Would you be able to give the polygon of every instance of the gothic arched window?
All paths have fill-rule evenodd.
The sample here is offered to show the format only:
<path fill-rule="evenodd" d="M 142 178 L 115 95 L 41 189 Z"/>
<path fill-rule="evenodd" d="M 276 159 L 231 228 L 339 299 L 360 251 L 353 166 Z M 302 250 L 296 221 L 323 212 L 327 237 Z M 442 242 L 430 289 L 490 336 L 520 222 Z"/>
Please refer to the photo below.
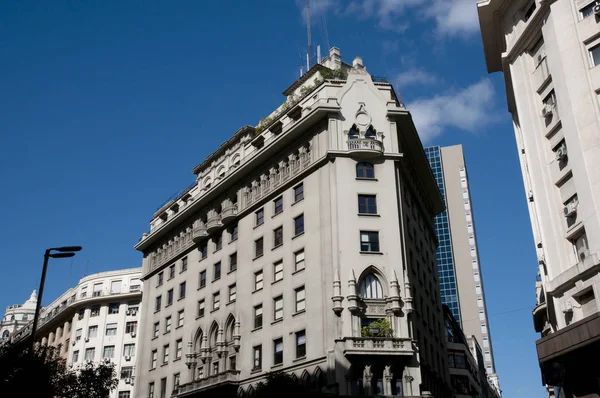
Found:
<path fill-rule="evenodd" d="M 382 286 L 377 277 L 373 274 L 369 272 L 363 279 L 360 284 L 359 290 L 362 298 L 371 299 L 383 299 L 383 291 Z"/>
<path fill-rule="evenodd" d="M 359 137 L 359 132 L 357 128 L 353 125 L 350 129 L 348 133 L 348 138 L 351 139 L 358 139 Z"/>
<path fill-rule="evenodd" d="M 376 139 L 376 133 L 372 126 L 371 127 L 370 125 L 365 134 L 365 138 L 372 139 Z"/>

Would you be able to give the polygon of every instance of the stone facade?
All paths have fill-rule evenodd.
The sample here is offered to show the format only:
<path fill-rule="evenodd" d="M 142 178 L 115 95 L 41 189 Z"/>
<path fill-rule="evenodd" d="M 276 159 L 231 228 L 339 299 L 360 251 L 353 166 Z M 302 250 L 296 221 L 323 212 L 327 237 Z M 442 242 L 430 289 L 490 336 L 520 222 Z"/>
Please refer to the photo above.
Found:
<path fill-rule="evenodd" d="M 13 335 L 26 325 L 33 320 L 37 301 L 37 295 L 35 289 L 28 300 L 23 304 L 7 306 L 4 316 L 0 322 L 0 344 L 8 343 L 11 339 L 11 335 Z"/>

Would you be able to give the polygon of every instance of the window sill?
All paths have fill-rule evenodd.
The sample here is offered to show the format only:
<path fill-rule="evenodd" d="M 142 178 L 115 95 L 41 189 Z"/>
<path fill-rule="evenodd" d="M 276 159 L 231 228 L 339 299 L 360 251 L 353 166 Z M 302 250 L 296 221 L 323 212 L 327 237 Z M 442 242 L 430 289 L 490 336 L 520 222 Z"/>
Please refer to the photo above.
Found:
<path fill-rule="evenodd" d="M 182 328 L 183 326 L 184 325 L 180 325 L 175 328 L 176 330 Z"/>
<path fill-rule="evenodd" d="M 259 292 L 263 290 L 263 288 L 259 288 L 261 289 L 257 289 L 252 292 L 252 294 Z"/>
<path fill-rule="evenodd" d="M 360 254 L 373 255 L 383 255 L 383 252 L 376 251 L 378 252 L 372 251 L 360 251 Z"/>
<path fill-rule="evenodd" d="M 281 318 L 276 320 L 272 322 L 271 321 L 271 325 L 275 325 L 276 324 L 281 323 L 283 322 L 283 318 Z"/>
<path fill-rule="evenodd" d="M 250 372 L 250 374 L 256 374 L 262 372 L 262 368 L 258 368 L 256 369 L 252 369 Z"/>
<path fill-rule="evenodd" d="M 281 214 L 285 211 L 281 210 L 280 212 L 276 213 L 271 216 L 272 219 Z"/>
<path fill-rule="evenodd" d="M 282 246 L 283 246 L 283 243 L 281 243 L 275 246 L 271 249 L 273 251 L 277 249 Z"/>
<path fill-rule="evenodd" d="M 186 298 L 185 297 L 185 296 L 178 298 L 177 302 L 178 300 L 178 302 Z"/>
<path fill-rule="evenodd" d="M 201 257 L 199 260 L 199 262 L 203 261 L 203 260 L 207 259 L 207 256 L 203 256 L 205 257 Z"/>
<path fill-rule="evenodd" d="M 153 371 L 157 368 L 150 368 L 149 371 Z"/>
<path fill-rule="evenodd" d="M 295 275 L 300 273 L 306 269 L 304 268 L 297 270 L 292 273 L 292 275 Z"/>
<path fill-rule="evenodd" d="M 219 248 L 215 250 L 214 249 L 213 254 L 214 254 L 220 251 L 221 250 L 223 249 L 221 248 Z"/>
<path fill-rule="evenodd" d="M 206 285 L 200 287 L 198 287 L 197 290 L 198 291 L 206 287 Z"/>
<path fill-rule="evenodd" d="M 169 334 L 170 334 L 171 331 L 170 330 L 165 332 L 164 331 L 163 336 Z"/>
<path fill-rule="evenodd" d="M 172 303 L 165 305 L 165 309 L 172 306 Z"/>
<path fill-rule="evenodd" d="M 154 336 L 151 340 L 152 341 L 158 339 L 158 336 Z"/>
<path fill-rule="evenodd" d="M 262 329 L 262 326 L 258 327 L 257 327 L 251 330 L 251 332 L 253 332 L 258 331 Z"/>
<path fill-rule="evenodd" d="M 234 269 L 233 269 L 227 272 L 229 273 L 226 274 L 230 275 L 229 274 L 236 272 L 237 268 L 236 268 Z"/>
<path fill-rule="evenodd" d="M 220 308 L 221 307 L 214 309 L 210 311 L 211 314 L 218 311 Z"/>
<path fill-rule="evenodd" d="M 358 213 L 357 215 L 360 217 L 381 217 L 381 215 L 380 214 L 372 213 Z"/>
<path fill-rule="evenodd" d="M 204 317 L 204 315 L 199 315 L 201 316 L 196 316 L 195 319 L 198 320 Z"/>
<path fill-rule="evenodd" d="M 377 182 L 378 181 L 377 178 L 358 177 L 357 177 L 354 179 L 361 181 L 373 181 Z"/>
<path fill-rule="evenodd" d="M 171 362 L 176 362 L 181 360 L 181 356 L 180 358 L 176 358 Z"/>
<path fill-rule="evenodd" d="M 225 305 L 228 306 L 232 304 L 235 304 L 236 300 L 231 300 L 233 301 L 230 301 Z"/>
<path fill-rule="evenodd" d="M 219 277 L 214 278 L 211 282 L 212 283 L 213 283 L 221 279 L 220 275 Z"/>
<path fill-rule="evenodd" d="M 257 224 L 252 228 L 255 229 L 256 229 L 263 225 L 264 225 L 264 220 L 262 223 L 258 224 Z"/>
<path fill-rule="evenodd" d="M 292 237 L 292 241 L 293 240 L 303 235 L 304 235 L 304 231 L 302 232 L 297 234 Z"/>
<path fill-rule="evenodd" d="M 291 206 L 293 206 L 303 201 L 304 199 L 304 197 L 300 198 L 302 199 L 299 199 L 291 204 Z"/>
<path fill-rule="evenodd" d="M 230 244 L 234 242 L 237 241 L 237 238 L 233 239 L 232 239 L 227 243 Z"/>
<path fill-rule="evenodd" d="M 254 261 L 264 256 L 262 255 L 264 254 L 261 254 L 256 256 L 253 258 L 253 262 Z"/>
<path fill-rule="evenodd" d="M 156 310 L 155 309 L 154 314 L 156 314 L 160 312 L 160 309 Z"/>
<path fill-rule="evenodd" d="M 283 281 L 283 278 L 280 279 L 272 282 L 271 285 L 274 285 L 278 283 Z"/>
<path fill-rule="evenodd" d="M 307 311 L 305 310 L 306 309 L 295 312 L 292 316 L 295 317 L 303 314 Z"/>
<path fill-rule="evenodd" d="M 283 367 L 283 362 L 281 363 L 272 365 L 271 368 L 271 369 L 275 369 Z"/>
<path fill-rule="evenodd" d="M 299 357 L 293 360 L 293 362 L 298 362 L 306 360 L 306 355 Z"/>
<path fill-rule="evenodd" d="M 168 364 L 168 362 L 165 362 L 161 364 L 161 367 L 167 366 Z"/>

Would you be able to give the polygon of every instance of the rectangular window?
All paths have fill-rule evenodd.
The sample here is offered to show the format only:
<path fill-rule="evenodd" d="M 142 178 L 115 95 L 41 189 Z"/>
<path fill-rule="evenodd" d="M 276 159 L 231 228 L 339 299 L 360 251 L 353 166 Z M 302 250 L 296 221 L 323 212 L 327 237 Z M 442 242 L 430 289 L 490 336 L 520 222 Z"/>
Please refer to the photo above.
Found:
<path fill-rule="evenodd" d="M 176 342 L 176 346 L 175 359 L 181 359 L 182 357 L 183 346 L 182 339 L 178 339 Z"/>
<path fill-rule="evenodd" d="M 580 11 L 582 18 L 583 19 L 584 19 L 594 14 L 594 7 L 600 2 L 596 1 L 594 1 L 592 2 L 581 9 Z"/>
<path fill-rule="evenodd" d="M 119 391 L 118 396 L 118 398 L 131 398 L 131 392 L 129 391 Z"/>
<path fill-rule="evenodd" d="M 274 352 L 273 361 L 274 365 L 277 365 L 283 363 L 283 340 L 284 339 L 280 338 L 279 339 L 275 339 L 273 342 L 273 346 Z"/>
<path fill-rule="evenodd" d="M 160 398 L 166 398 L 167 383 L 167 379 L 166 378 L 162 378 L 161 380 L 160 389 Z"/>
<path fill-rule="evenodd" d="M 220 279 L 221 275 L 221 262 L 218 262 L 214 264 L 213 281 L 216 280 Z"/>
<path fill-rule="evenodd" d="M 206 271 L 204 270 L 199 273 L 199 289 L 204 288 L 206 285 Z"/>
<path fill-rule="evenodd" d="M 213 295 L 213 310 L 218 310 L 220 307 L 220 293 L 218 292 L 214 294 Z"/>
<path fill-rule="evenodd" d="M 152 383 L 149 383 L 148 392 L 148 398 L 154 398 L 154 389 L 155 385 L 154 382 L 150 382 Z"/>
<path fill-rule="evenodd" d="M 87 286 L 84 286 L 81 288 L 80 297 L 83 298 L 87 297 Z"/>
<path fill-rule="evenodd" d="M 115 323 L 110 323 L 112 324 L 107 324 L 106 329 L 106 336 L 113 336 L 117 334 L 117 324 Z"/>
<path fill-rule="evenodd" d="M 295 292 L 295 303 L 296 301 L 295 307 L 295 312 L 304 311 L 306 307 L 305 298 L 305 290 L 304 286 L 301 287 L 296 289 Z"/>
<path fill-rule="evenodd" d="M 181 310 L 178 312 L 177 325 L 178 328 L 183 326 L 184 324 L 184 310 Z"/>
<path fill-rule="evenodd" d="M 180 382 L 180 373 L 175 373 L 173 377 L 173 386 L 174 390 L 178 389 Z"/>
<path fill-rule="evenodd" d="M 98 326 L 96 325 L 92 326 L 91 325 L 88 329 L 88 338 L 93 338 L 97 336 L 98 328 Z"/>
<path fill-rule="evenodd" d="M 77 342 L 81 340 L 82 333 L 82 329 L 77 329 L 76 332 L 75 341 L 77 341 Z"/>
<path fill-rule="evenodd" d="M 360 248 L 361 252 L 379 252 L 380 249 L 379 244 L 379 233 L 371 231 L 360 231 L 361 244 Z"/>
<path fill-rule="evenodd" d="M 589 51 L 591 63 L 591 66 L 596 66 L 600 64 L 600 44 L 590 47 Z"/>
<path fill-rule="evenodd" d="M 358 194 L 358 208 L 359 214 L 377 214 L 376 195 L 368 195 Z"/>
<path fill-rule="evenodd" d="M 160 311 L 161 307 L 162 300 L 162 296 L 160 295 L 156 297 L 155 306 L 155 311 Z"/>
<path fill-rule="evenodd" d="M 117 314 L 119 313 L 119 309 L 120 305 L 117 303 L 111 303 L 110 305 L 109 303 L 108 312 L 110 314 Z"/>
<path fill-rule="evenodd" d="M 113 345 L 109 346 L 105 346 L 103 350 L 103 359 L 109 359 L 114 358 L 114 356 L 115 346 Z"/>
<path fill-rule="evenodd" d="M 207 243 L 205 243 L 199 248 L 200 256 L 200 260 L 205 259 L 207 256 Z"/>
<path fill-rule="evenodd" d="M 198 317 L 203 317 L 205 313 L 205 300 L 203 299 L 199 301 L 198 302 Z"/>
<path fill-rule="evenodd" d="M 122 281 L 118 280 L 120 281 L 112 281 L 111 284 L 111 294 L 117 294 L 121 293 L 121 291 Z"/>
<path fill-rule="evenodd" d="M 253 366 L 252 370 L 254 371 L 259 370 L 262 368 L 262 347 L 263 346 L 259 345 L 253 347 Z"/>
<path fill-rule="evenodd" d="M 214 245 L 215 247 L 214 252 L 216 252 L 222 249 L 222 234 L 220 234 L 213 239 Z"/>
<path fill-rule="evenodd" d="M 254 329 L 256 329 L 262 327 L 263 321 L 263 309 L 262 304 L 261 304 L 254 307 Z"/>
<path fill-rule="evenodd" d="M 90 317 L 96 317 L 100 315 L 100 307 L 95 307 L 93 308 L 92 308 L 90 313 Z"/>
<path fill-rule="evenodd" d="M 255 258 L 261 257 L 263 254 L 263 239 L 262 237 L 256 240 L 255 241 Z"/>
<path fill-rule="evenodd" d="M 87 348 L 85 351 L 85 357 L 84 357 L 86 361 L 94 361 L 95 353 L 95 348 Z"/>
<path fill-rule="evenodd" d="M 273 264 L 274 268 L 273 275 L 273 281 L 276 282 L 283 279 L 283 261 L 279 261 Z"/>
<path fill-rule="evenodd" d="M 274 239 L 273 242 L 273 246 L 274 248 L 279 246 L 283 244 L 283 227 L 280 226 L 273 231 L 273 235 Z"/>
<path fill-rule="evenodd" d="M 79 355 L 79 351 L 74 351 L 73 353 L 72 362 L 74 363 L 78 362 Z"/>
<path fill-rule="evenodd" d="M 237 267 L 237 253 L 234 253 L 229 256 L 229 272 L 231 272 L 236 271 Z"/>
<path fill-rule="evenodd" d="M 238 225 L 236 224 L 230 228 L 230 241 L 232 241 L 232 242 L 238 239 Z"/>
<path fill-rule="evenodd" d="M 302 331 L 296 332 L 296 358 L 306 357 L 306 337 L 305 332 L 303 329 Z"/>
<path fill-rule="evenodd" d="M 93 289 L 93 297 L 97 297 L 101 296 L 102 292 L 102 290 L 103 284 L 101 283 L 97 284 L 94 284 Z"/>
<path fill-rule="evenodd" d="M 175 264 L 171 264 L 173 265 L 169 266 L 169 280 L 174 278 L 175 276 Z"/>
<path fill-rule="evenodd" d="M 123 356 L 127 356 L 131 357 L 135 356 L 135 344 L 124 344 Z"/>
<path fill-rule="evenodd" d="M 164 364 L 168 363 L 169 357 L 169 345 L 164 345 L 163 348 L 163 364 Z"/>
<path fill-rule="evenodd" d="M 160 329 L 160 324 L 161 323 L 157 322 L 155 324 L 154 322 L 153 336 L 154 338 L 158 338 L 159 337 Z"/>
<path fill-rule="evenodd" d="M 169 316 L 165 318 L 165 333 L 171 332 L 172 320 L 171 316 Z"/>
<path fill-rule="evenodd" d="M 300 250 L 302 251 L 299 251 L 294 254 L 295 258 L 295 271 L 299 271 L 304 269 L 305 267 L 305 255 L 304 250 Z"/>
<path fill-rule="evenodd" d="M 281 197 L 279 197 L 273 201 L 274 205 L 274 214 L 276 215 L 281 213 L 282 211 L 283 213 L 283 197 L 279 196 Z"/>
<path fill-rule="evenodd" d="M 255 273 L 254 276 L 255 281 L 254 282 L 254 289 L 255 291 L 260 290 L 263 288 L 263 272 L 262 270 Z"/>
<path fill-rule="evenodd" d="M 283 318 L 283 298 L 284 297 L 280 296 L 274 299 L 274 321 L 279 320 Z"/>
<path fill-rule="evenodd" d="M 187 271 L 188 261 L 187 257 L 183 257 L 185 258 L 182 258 L 181 271 L 182 272 Z"/>
<path fill-rule="evenodd" d="M 303 184 L 299 184 L 299 185 L 293 188 L 294 194 L 294 201 L 295 203 L 300 201 L 304 199 L 304 195 Z"/>
<path fill-rule="evenodd" d="M 121 368 L 121 379 L 127 379 L 127 378 L 131 379 L 133 375 L 133 367 L 131 366 L 126 366 Z"/>
<path fill-rule="evenodd" d="M 179 286 L 179 299 L 181 299 L 185 298 L 186 292 L 186 282 L 181 282 Z"/>
<path fill-rule="evenodd" d="M 261 208 L 255 212 L 255 225 L 258 226 L 263 224 L 264 222 L 264 209 Z"/>
<path fill-rule="evenodd" d="M 295 218 L 294 219 L 294 227 L 295 235 L 298 235 L 304 233 L 304 216 L 303 214 Z"/>
<path fill-rule="evenodd" d="M 234 355 L 229 358 L 229 369 L 232 370 L 236 370 L 236 356 Z"/>
<path fill-rule="evenodd" d="M 235 301 L 236 299 L 236 285 L 234 284 L 230 286 L 229 287 L 229 303 L 231 303 Z"/>
<path fill-rule="evenodd" d="M 157 286 L 161 286 L 163 284 L 164 278 L 164 274 L 163 272 L 159 272 L 157 275 Z"/>
<path fill-rule="evenodd" d="M 167 300 L 166 307 L 170 306 L 173 304 L 174 290 L 175 289 L 169 289 L 167 293 Z"/>
<path fill-rule="evenodd" d="M 157 365 L 157 363 L 158 353 L 156 349 L 151 351 L 151 365 L 150 369 L 155 369 Z"/>
<path fill-rule="evenodd" d="M 131 322 L 126 322 L 126 326 L 125 333 L 127 334 L 136 333 L 137 331 L 137 321 L 129 321 Z"/>

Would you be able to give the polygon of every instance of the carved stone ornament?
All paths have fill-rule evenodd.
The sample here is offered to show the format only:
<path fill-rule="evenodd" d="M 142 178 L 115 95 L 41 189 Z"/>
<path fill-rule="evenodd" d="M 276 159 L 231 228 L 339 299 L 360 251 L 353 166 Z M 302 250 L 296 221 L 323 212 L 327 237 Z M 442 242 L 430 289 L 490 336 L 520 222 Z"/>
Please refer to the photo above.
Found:
<path fill-rule="evenodd" d="M 355 116 L 355 123 L 360 132 L 364 132 L 371 124 L 372 119 L 370 115 L 368 113 L 365 108 L 365 104 L 363 103 L 359 103 L 360 106 Z"/>

